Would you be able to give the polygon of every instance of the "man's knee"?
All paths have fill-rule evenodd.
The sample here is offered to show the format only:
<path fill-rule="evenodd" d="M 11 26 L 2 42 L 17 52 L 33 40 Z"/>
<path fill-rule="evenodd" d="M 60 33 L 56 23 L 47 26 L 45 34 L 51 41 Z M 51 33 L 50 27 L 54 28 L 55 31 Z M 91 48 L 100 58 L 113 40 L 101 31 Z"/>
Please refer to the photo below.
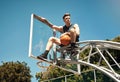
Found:
<path fill-rule="evenodd" d="M 50 37 L 49 40 L 50 41 L 54 42 L 55 41 L 55 37 Z"/>
<path fill-rule="evenodd" d="M 71 28 L 70 31 L 72 33 L 76 33 L 75 29 L 73 28 Z"/>

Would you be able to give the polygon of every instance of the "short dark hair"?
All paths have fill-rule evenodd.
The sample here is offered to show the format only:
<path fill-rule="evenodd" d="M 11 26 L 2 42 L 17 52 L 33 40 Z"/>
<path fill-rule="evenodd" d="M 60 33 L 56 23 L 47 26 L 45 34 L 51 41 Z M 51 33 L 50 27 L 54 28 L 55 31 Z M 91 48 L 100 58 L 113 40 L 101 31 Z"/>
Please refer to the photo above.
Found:
<path fill-rule="evenodd" d="M 67 16 L 71 16 L 70 13 L 66 13 L 63 15 L 63 19 Z"/>

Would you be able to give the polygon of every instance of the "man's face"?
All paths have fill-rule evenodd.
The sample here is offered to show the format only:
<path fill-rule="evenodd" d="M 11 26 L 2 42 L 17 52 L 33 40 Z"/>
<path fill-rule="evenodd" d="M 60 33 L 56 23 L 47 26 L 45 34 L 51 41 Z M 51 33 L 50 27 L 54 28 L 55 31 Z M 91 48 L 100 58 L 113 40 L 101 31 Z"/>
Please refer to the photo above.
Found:
<path fill-rule="evenodd" d="M 66 16 L 64 19 L 65 24 L 66 23 L 70 23 L 70 16 Z"/>

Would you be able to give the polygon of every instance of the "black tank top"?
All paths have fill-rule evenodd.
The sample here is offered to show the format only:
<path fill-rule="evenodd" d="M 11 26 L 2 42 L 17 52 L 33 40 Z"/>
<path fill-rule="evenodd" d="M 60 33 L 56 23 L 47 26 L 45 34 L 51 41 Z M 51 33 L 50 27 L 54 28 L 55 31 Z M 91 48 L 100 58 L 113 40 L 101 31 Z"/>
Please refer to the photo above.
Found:
<path fill-rule="evenodd" d="M 63 32 L 66 33 L 64 32 L 69 32 L 70 29 L 73 28 L 73 24 L 71 24 L 68 28 L 65 24 L 63 27 Z M 77 35 L 76 38 L 76 42 L 79 42 L 79 35 Z"/>
<path fill-rule="evenodd" d="M 71 24 L 68 28 L 65 24 L 63 27 L 63 32 L 66 33 L 64 32 L 69 32 L 70 28 L 74 27 L 73 26 L 73 24 Z"/>

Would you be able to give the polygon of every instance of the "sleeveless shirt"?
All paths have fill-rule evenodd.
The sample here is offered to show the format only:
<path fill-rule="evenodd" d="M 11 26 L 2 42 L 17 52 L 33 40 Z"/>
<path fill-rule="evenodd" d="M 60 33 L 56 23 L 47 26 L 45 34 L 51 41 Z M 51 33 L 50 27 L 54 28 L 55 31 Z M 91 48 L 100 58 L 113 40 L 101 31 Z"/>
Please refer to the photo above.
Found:
<path fill-rule="evenodd" d="M 73 28 L 73 24 L 71 24 L 68 28 L 65 24 L 63 27 L 63 32 L 66 33 L 64 32 L 69 32 L 70 29 Z M 76 38 L 76 42 L 80 41 L 79 40 L 79 35 L 77 35 Z"/>

